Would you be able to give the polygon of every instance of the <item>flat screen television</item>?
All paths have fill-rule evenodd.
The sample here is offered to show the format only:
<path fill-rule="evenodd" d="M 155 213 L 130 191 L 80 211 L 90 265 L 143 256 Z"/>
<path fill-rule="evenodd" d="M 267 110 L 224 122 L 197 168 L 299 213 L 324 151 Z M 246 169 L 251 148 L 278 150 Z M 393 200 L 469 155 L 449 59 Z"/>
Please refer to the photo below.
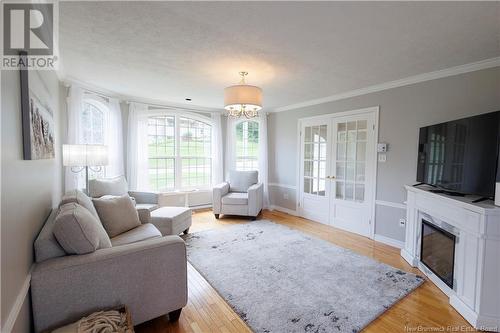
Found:
<path fill-rule="evenodd" d="M 483 197 L 494 197 L 495 184 L 500 178 L 499 166 L 500 160 L 500 111 L 497 111 L 420 128 L 418 156 L 417 181 L 443 189 L 452 193 L 477 195 Z"/>

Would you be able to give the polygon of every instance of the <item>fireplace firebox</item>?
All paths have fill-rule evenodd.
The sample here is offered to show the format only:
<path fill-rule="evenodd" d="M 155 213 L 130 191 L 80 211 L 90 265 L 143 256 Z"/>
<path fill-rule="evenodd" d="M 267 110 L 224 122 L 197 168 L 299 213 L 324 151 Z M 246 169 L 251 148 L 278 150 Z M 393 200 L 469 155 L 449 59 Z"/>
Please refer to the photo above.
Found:
<path fill-rule="evenodd" d="M 453 289 L 454 273 L 455 243 L 456 241 L 456 236 L 424 219 L 422 219 L 421 246 L 421 262 L 446 284 Z"/>

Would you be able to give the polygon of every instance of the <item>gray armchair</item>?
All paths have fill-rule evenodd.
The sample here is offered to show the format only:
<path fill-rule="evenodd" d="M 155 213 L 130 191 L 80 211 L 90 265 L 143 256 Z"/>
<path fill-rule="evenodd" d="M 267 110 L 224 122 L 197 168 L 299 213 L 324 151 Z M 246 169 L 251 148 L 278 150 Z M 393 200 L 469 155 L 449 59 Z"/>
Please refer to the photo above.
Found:
<path fill-rule="evenodd" d="M 221 214 L 235 215 L 244 216 L 250 216 L 254 221 L 260 213 L 263 207 L 263 184 L 258 183 L 258 171 L 230 171 L 229 176 L 229 181 L 216 185 L 213 189 L 213 211 L 217 220 Z"/>

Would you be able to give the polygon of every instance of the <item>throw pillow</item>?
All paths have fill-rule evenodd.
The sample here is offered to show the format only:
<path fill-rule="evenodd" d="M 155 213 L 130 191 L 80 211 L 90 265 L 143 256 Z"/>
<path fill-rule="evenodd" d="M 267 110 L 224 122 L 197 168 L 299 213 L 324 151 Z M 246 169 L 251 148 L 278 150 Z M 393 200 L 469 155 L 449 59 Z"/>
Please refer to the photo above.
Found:
<path fill-rule="evenodd" d="M 56 217 L 53 232 L 55 237 L 67 254 L 84 254 L 93 252 L 98 249 L 111 247 L 111 242 L 102 225 L 87 209 L 76 203 L 67 203 L 60 207 Z"/>
<path fill-rule="evenodd" d="M 248 192 L 248 188 L 254 184 L 258 183 L 258 171 L 240 171 L 232 170 L 229 173 L 230 192 L 241 192 L 245 193 Z"/>
<path fill-rule="evenodd" d="M 87 209 L 93 216 L 99 220 L 99 217 L 90 197 L 88 197 L 85 193 L 80 190 L 76 189 L 77 190 L 72 190 L 67 192 L 62 198 L 60 203 L 59 206 L 60 207 L 68 203 L 77 203 Z"/>
<path fill-rule="evenodd" d="M 131 199 L 127 194 L 119 197 L 103 198 L 93 199 L 94 205 L 102 223 L 110 238 L 112 238 L 118 235 L 141 225 L 137 211 Z"/>
<path fill-rule="evenodd" d="M 98 198 L 107 195 L 111 195 L 120 196 L 128 194 L 128 185 L 126 180 L 124 176 L 117 176 L 119 177 L 109 178 L 93 179 L 89 181 L 89 191 L 90 197 L 94 198 Z"/>

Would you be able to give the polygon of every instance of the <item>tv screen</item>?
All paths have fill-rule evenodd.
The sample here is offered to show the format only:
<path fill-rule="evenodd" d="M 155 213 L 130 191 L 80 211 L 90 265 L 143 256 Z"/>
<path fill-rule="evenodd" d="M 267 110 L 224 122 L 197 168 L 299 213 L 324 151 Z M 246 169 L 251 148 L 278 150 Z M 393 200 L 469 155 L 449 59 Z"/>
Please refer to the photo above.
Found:
<path fill-rule="evenodd" d="M 500 111 L 470 117 L 420 128 L 417 176 L 417 181 L 423 183 L 430 184 L 449 191 L 464 194 L 472 194 L 487 197 L 494 197 L 495 183 L 500 175 L 497 171 L 500 158 L 499 154 L 500 138 Z"/>

